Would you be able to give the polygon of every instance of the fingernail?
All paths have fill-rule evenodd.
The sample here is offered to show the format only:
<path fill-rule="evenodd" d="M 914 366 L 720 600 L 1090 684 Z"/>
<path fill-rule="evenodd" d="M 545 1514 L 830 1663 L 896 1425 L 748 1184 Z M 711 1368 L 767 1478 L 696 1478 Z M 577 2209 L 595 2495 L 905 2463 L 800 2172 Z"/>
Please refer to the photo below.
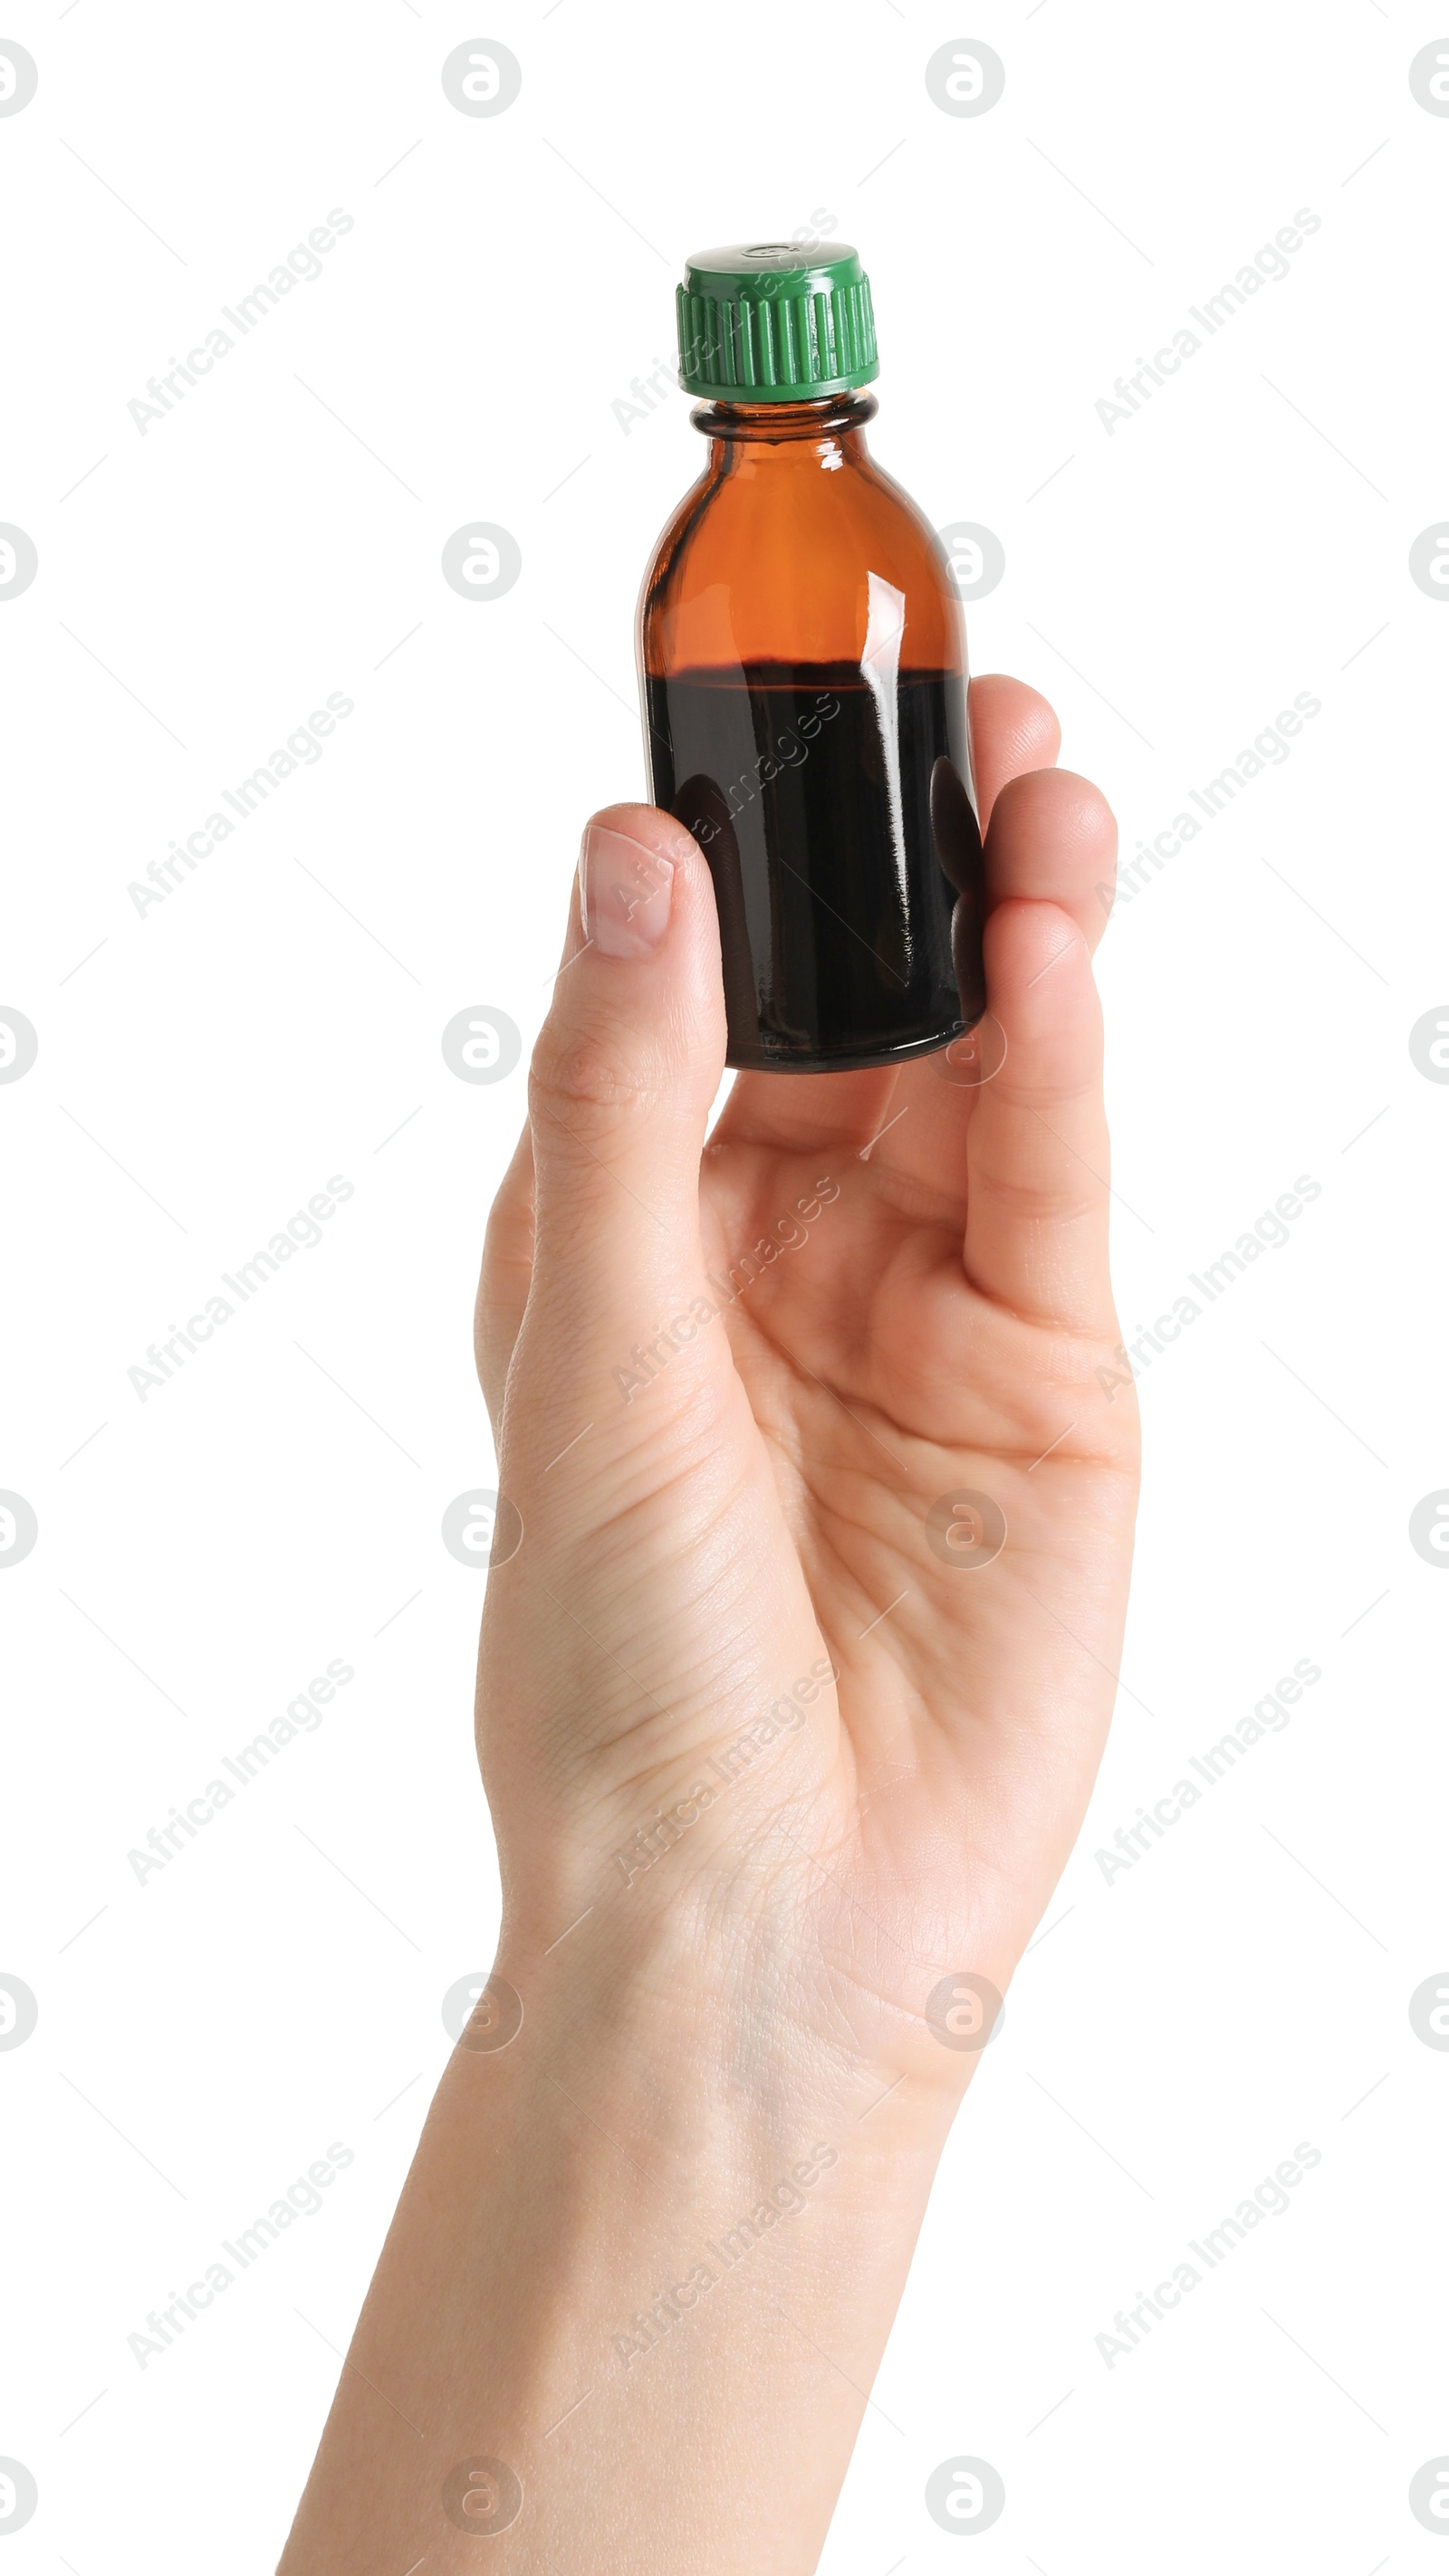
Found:
<path fill-rule="evenodd" d="M 620 959 L 647 956 L 662 940 L 668 925 L 674 872 L 672 863 L 657 852 L 608 827 L 590 823 L 584 834 L 579 861 L 582 917 L 586 936 L 602 954 Z"/>

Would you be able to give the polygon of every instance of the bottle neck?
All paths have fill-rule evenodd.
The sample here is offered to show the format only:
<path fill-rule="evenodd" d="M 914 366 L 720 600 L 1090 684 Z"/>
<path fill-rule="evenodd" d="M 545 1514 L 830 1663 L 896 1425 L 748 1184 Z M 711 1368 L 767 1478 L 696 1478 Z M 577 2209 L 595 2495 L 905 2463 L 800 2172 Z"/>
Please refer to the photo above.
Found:
<path fill-rule="evenodd" d="M 698 404 L 691 413 L 692 425 L 711 440 L 711 465 L 719 470 L 732 471 L 747 457 L 751 464 L 766 462 L 772 452 L 811 450 L 823 460 L 864 457 L 864 430 L 879 408 L 873 394 L 850 390 L 826 396 L 791 402 L 745 403 L 712 402 Z"/>

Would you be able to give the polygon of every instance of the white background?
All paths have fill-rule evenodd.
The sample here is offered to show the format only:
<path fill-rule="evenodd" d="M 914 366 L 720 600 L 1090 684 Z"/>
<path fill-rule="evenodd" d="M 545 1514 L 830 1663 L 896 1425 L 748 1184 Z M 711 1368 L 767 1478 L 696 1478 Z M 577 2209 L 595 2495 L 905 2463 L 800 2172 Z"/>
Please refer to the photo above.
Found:
<path fill-rule="evenodd" d="M 980 521 L 1003 540 L 1006 578 L 969 616 L 974 665 L 1025 674 L 1062 709 L 1065 761 L 1104 782 L 1129 856 L 1303 691 L 1322 714 L 1116 917 L 1105 941 L 1120 1311 L 1133 1334 L 1305 1173 L 1322 1194 L 1142 1378 L 1147 1491 L 1120 1707 L 1092 1815 L 951 2146 L 824 2562 L 832 2576 L 955 2568 L 922 2489 L 950 2454 L 994 2461 L 1008 2506 L 970 2560 L 984 2574 L 1306 2569 L 1337 2576 L 1449 2564 L 1406 2503 L 1410 2475 L 1449 2447 L 1443 2206 L 1449 2061 L 1410 2029 L 1409 1995 L 1449 1962 L 1440 1635 L 1449 1583 L 1408 1544 L 1412 1506 L 1449 1482 L 1441 1385 L 1445 1090 L 1414 1069 L 1407 1033 L 1447 992 L 1442 807 L 1432 788 L 1449 614 L 1409 579 L 1409 546 L 1446 512 L 1443 238 L 1449 124 L 1415 104 L 1407 66 L 1443 23 L 1402 0 L 1226 0 L 1201 8 L 859 0 L 747 13 L 565 0 L 476 18 L 439 0 L 208 9 L 6 4 L 40 89 L 0 130 L 7 378 L 0 514 L 35 540 L 39 576 L 0 607 L 9 887 L 1 998 L 36 1024 L 39 1060 L 1 1095 L 9 1393 L 0 1478 L 35 1507 L 39 1543 L 0 1577 L 8 1660 L 2 1968 L 39 1997 L 34 2037 L 4 2054 L 6 2356 L 0 2447 L 34 2472 L 41 2506 L 5 2543 L 5 2576 L 271 2566 L 447 2041 L 441 1995 L 491 1958 L 498 1889 L 468 1722 L 479 1584 L 440 1544 L 445 1504 L 493 1472 L 468 1335 L 480 1227 L 519 1119 L 523 1076 L 470 1088 L 442 1060 L 444 1022 L 481 1002 L 537 1030 L 584 815 L 643 788 L 630 629 L 640 569 L 702 453 L 678 393 L 626 430 L 611 407 L 670 350 L 674 277 L 688 249 L 833 220 L 870 268 L 884 359 L 874 449 L 938 523 Z M 334 1657 L 356 1669 L 323 1723 L 143 1886 L 126 1855 Z M 144 1405 L 126 1372 L 335 1173 L 355 1186 L 324 1232 Z M 355 701 L 321 757 L 144 918 L 126 890 L 335 691 Z M 144 2371 L 126 2339 L 336 2140 L 355 2160 L 305 2218 Z M 1093 1855 L 1302 1658 L 1323 1677 L 1217 1789 L 1110 1885 Z M 1322 2162 L 1141 2347 L 1108 2369 L 1094 2339 L 1304 2140 Z M 144 437 L 126 406 L 336 207 L 355 219 L 322 266 Z M 1304 207 L 1322 227 L 1169 384 L 1109 436 L 1094 405 Z M 458 114 L 439 82 L 444 55 L 482 29 L 522 62 L 522 96 L 496 119 Z M 506 598 L 465 602 L 440 577 L 443 541 L 475 517 L 515 534 L 524 571 Z M 1006 95 L 978 120 L 933 105 L 924 64 L 963 30 L 1001 54 Z"/>

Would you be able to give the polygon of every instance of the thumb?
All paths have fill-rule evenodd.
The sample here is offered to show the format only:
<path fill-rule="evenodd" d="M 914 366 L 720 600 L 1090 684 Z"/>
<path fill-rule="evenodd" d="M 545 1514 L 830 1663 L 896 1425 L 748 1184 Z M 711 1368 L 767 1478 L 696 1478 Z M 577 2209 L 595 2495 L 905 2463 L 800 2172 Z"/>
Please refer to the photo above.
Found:
<path fill-rule="evenodd" d="M 699 1166 L 709 1113 L 723 1071 L 726 1035 L 715 903 L 708 865 L 684 826 L 653 806 L 615 804 L 593 817 L 584 832 L 564 964 L 533 1057 L 529 1100 L 536 1178 L 535 1320 L 564 1317 L 575 1345 L 609 1339 L 627 1349 L 658 1306 L 700 1281 Z"/>

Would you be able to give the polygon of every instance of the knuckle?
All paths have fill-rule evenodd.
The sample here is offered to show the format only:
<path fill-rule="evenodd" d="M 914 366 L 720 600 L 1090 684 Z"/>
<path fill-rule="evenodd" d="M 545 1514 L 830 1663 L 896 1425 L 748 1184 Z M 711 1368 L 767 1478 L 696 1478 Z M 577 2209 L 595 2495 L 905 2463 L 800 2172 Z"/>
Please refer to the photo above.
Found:
<path fill-rule="evenodd" d="M 1002 1214 L 1017 1224 L 1055 1228 L 1099 1215 L 1107 1194 L 1107 1184 L 1088 1177 L 1041 1174 L 1031 1177 L 1005 1172 L 991 1174 L 992 1194 Z"/>
<path fill-rule="evenodd" d="M 617 1040 L 600 1032 L 555 1034 L 545 1028 L 535 1049 L 530 1076 L 530 1107 L 535 1119 L 547 1129 L 559 1125 L 587 1134 L 591 1143 L 633 1120 L 652 1104 L 653 1090 L 646 1076 Z"/>

